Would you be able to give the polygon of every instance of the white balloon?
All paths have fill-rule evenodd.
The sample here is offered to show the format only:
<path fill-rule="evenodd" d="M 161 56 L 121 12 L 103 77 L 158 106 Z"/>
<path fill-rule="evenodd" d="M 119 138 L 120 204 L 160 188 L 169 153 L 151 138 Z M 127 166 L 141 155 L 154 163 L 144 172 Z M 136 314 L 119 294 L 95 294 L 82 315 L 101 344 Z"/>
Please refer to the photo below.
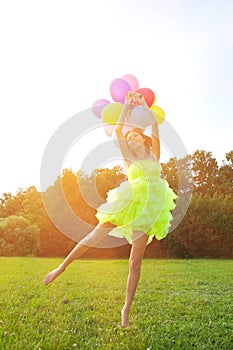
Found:
<path fill-rule="evenodd" d="M 128 116 L 127 121 L 130 124 L 134 127 L 138 127 L 144 129 L 151 124 L 150 123 L 150 122 L 147 115 L 142 106 L 137 106 L 133 108 L 130 115 Z"/>

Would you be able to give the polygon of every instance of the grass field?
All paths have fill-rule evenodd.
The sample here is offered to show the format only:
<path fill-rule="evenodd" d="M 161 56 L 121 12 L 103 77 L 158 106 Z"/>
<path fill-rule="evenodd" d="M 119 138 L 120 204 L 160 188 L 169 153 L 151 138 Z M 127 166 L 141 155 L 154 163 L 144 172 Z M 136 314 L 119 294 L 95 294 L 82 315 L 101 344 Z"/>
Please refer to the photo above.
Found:
<path fill-rule="evenodd" d="M 233 349 L 233 260 L 144 260 L 141 277 L 131 312 L 131 329 L 123 329 L 120 325 L 120 311 L 124 301 L 128 264 L 126 260 L 84 260 L 76 261 L 52 284 L 46 287 L 42 283 L 45 274 L 60 263 L 62 259 L 16 258 L 0 258 L 0 349 L 20 350 L 47 349 L 51 350 L 76 349 L 153 350 L 188 349 Z"/>

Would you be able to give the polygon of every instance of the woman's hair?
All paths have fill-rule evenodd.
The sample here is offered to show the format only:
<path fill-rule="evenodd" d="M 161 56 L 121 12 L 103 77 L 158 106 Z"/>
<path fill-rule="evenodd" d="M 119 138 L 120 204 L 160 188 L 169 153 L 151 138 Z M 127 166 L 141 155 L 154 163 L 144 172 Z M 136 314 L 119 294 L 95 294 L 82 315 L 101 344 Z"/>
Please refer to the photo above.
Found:
<path fill-rule="evenodd" d="M 152 141 L 151 137 L 147 136 L 148 135 L 143 134 L 143 130 L 139 128 L 133 128 L 126 132 L 126 134 L 124 136 L 127 141 L 127 137 L 131 132 L 135 132 L 141 135 L 145 142 L 144 144 L 147 149 L 150 150 L 151 150 L 152 145 Z"/>

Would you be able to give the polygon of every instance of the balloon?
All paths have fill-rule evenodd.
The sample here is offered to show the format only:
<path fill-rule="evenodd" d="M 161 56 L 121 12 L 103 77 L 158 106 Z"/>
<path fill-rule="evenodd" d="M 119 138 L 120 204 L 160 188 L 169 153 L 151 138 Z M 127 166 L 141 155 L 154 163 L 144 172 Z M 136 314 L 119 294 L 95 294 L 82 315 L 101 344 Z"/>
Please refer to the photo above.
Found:
<path fill-rule="evenodd" d="M 104 126 L 104 130 L 106 134 L 106 135 L 111 137 L 114 129 L 115 127 L 115 125 L 113 124 L 105 124 Z"/>
<path fill-rule="evenodd" d="M 108 124 L 116 124 L 119 118 L 121 113 L 124 106 L 124 104 L 114 102 L 105 106 L 102 111 L 101 116 L 103 121 Z"/>
<path fill-rule="evenodd" d="M 150 107 L 156 102 L 155 101 L 155 95 L 153 91 L 151 89 L 147 88 L 139 88 L 141 89 L 137 89 L 135 92 L 141 93 L 143 96 L 149 108 Z"/>
<path fill-rule="evenodd" d="M 131 87 L 127 81 L 123 79 L 117 79 L 113 80 L 110 86 L 110 91 L 112 99 L 117 102 L 124 103 L 125 101 L 125 97 L 127 93 L 127 92 L 131 90 Z"/>
<path fill-rule="evenodd" d="M 92 111 L 94 115 L 98 118 L 101 118 L 101 113 L 103 109 L 106 105 L 110 103 L 111 102 L 105 99 L 99 99 L 95 101 L 92 105 Z"/>
<path fill-rule="evenodd" d="M 128 75 L 124 75 L 122 78 L 128 82 L 131 88 L 131 91 L 135 91 L 135 90 L 139 89 L 139 85 L 138 81 L 136 77 L 130 74 L 126 74 Z"/>
<path fill-rule="evenodd" d="M 144 110 L 142 106 L 137 106 L 132 109 L 131 113 L 127 118 L 127 123 L 128 123 L 134 127 L 138 127 L 142 129 L 143 129 L 149 125 L 150 125 L 150 122 L 145 111 Z"/>
<path fill-rule="evenodd" d="M 161 107 L 154 105 L 149 108 L 152 110 L 152 111 L 156 119 L 158 124 L 160 124 L 164 121 L 165 117 L 165 113 L 163 109 Z"/>

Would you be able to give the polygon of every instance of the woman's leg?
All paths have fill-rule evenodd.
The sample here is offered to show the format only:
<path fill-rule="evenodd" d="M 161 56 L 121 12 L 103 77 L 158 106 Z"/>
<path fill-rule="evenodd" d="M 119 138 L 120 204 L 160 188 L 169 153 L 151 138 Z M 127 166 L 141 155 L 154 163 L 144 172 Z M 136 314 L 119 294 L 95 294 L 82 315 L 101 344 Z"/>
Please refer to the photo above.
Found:
<path fill-rule="evenodd" d="M 59 266 L 58 268 L 52 271 L 48 274 L 46 276 L 44 280 L 44 284 L 46 285 L 50 283 L 63 272 L 70 263 L 81 256 L 88 250 L 93 246 L 102 240 L 102 239 L 116 226 L 110 223 L 105 223 L 107 224 L 98 224 L 92 232 L 90 233 L 76 245 L 73 249 Z"/>
<path fill-rule="evenodd" d="M 133 242 L 130 255 L 129 262 L 129 273 L 127 282 L 126 293 L 126 297 L 124 306 L 121 312 L 122 318 L 122 326 L 127 327 L 130 325 L 128 316 L 129 316 L 130 307 L 137 287 L 140 275 L 141 263 L 148 239 L 148 235 L 144 234 L 142 236 Z"/>

